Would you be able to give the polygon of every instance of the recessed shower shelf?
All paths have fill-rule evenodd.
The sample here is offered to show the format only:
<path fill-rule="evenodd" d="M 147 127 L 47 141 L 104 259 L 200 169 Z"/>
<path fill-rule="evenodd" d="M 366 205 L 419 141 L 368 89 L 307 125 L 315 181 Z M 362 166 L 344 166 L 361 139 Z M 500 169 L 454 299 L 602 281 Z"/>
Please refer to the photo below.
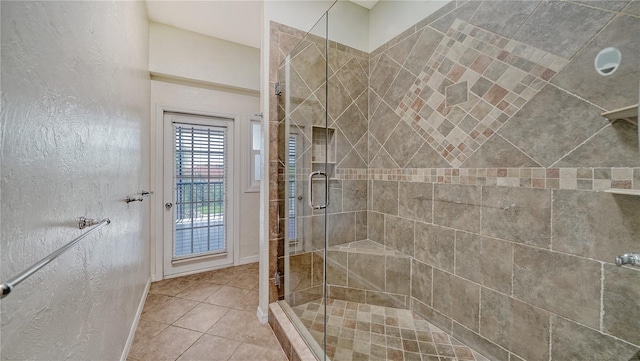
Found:
<path fill-rule="evenodd" d="M 602 113 L 601 115 L 606 118 L 612 121 L 614 120 L 621 119 L 630 120 L 630 118 L 638 118 L 638 104 L 622 108 L 621 108 L 607 112 Z"/>
<path fill-rule="evenodd" d="M 640 196 L 640 189 L 608 189 L 610 190 L 606 190 L 603 192 L 617 194 L 629 195 L 633 195 Z"/>

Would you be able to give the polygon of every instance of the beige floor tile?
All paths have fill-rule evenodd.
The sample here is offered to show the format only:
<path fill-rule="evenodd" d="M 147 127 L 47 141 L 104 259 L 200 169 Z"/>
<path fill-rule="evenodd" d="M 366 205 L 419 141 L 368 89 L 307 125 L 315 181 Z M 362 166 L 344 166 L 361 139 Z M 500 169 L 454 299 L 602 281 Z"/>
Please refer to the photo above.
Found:
<path fill-rule="evenodd" d="M 259 291 L 256 289 L 252 290 L 239 301 L 233 308 L 235 309 L 247 311 L 255 311 L 259 304 Z"/>
<path fill-rule="evenodd" d="M 154 307 L 144 314 L 142 318 L 149 320 L 170 324 L 176 321 L 196 306 L 198 302 L 190 300 L 178 298 L 172 298 L 164 303 Z"/>
<path fill-rule="evenodd" d="M 241 344 L 240 342 L 235 341 L 205 334 L 192 345 L 177 361 L 198 361 L 202 360 L 213 361 L 227 361 Z"/>
<path fill-rule="evenodd" d="M 279 345 L 270 327 L 259 323 L 254 312 L 236 310 L 232 309 L 210 329 L 206 332 L 209 334 L 231 339 L 246 343 L 250 343 L 265 347 L 278 347 Z"/>
<path fill-rule="evenodd" d="M 154 307 L 166 302 L 167 301 L 172 298 L 171 297 L 171 296 L 160 294 L 149 293 L 146 298 L 142 313 L 143 315 Z"/>
<path fill-rule="evenodd" d="M 218 284 L 225 285 L 234 279 L 236 275 L 236 271 L 235 267 L 226 268 L 207 272 L 203 274 L 203 279 L 204 281 Z"/>
<path fill-rule="evenodd" d="M 222 287 L 222 285 L 216 284 L 200 281 L 186 288 L 174 297 L 178 297 L 197 301 L 202 302 L 212 294 L 218 290 Z"/>
<path fill-rule="evenodd" d="M 246 289 L 251 289 L 255 288 L 258 284 L 258 275 L 252 272 L 242 271 L 237 273 L 235 277 L 226 284 L 229 286 Z"/>
<path fill-rule="evenodd" d="M 192 309 L 174 323 L 173 325 L 201 332 L 205 332 L 209 329 L 225 315 L 229 310 L 229 308 L 203 303 L 201 303 Z"/>
<path fill-rule="evenodd" d="M 172 326 L 169 327 L 156 336 L 146 341 L 142 345 L 131 352 L 131 358 L 139 360 L 175 360 L 193 344 L 202 334 L 201 333 Z"/>
<path fill-rule="evenodd" d="M 208 272 L 199 272 L 201 273 L 196 273 L 180 277 L 181 278 L 188 282 L 198 283 L 199 282 L 205 281 L 207 277 L 206 276 Z"/>
<path fill-rule="evenodd" d="M 169 296 L 174 296 L 192 284 L 192 283 L 186 280 L 182 277 L 176 278 L 154 282 L 151 284 L 149 292 L 151 294 L 161 294 Z"/>
<path fill-rule="evenodd" d="M 265 361 L 287 361 L 287 358 L 281 348 L 277 347 L 270 347 L 268 348 L 246 343 L 240 345 L 229 361 L 252 361 L 256 360 Z"/>
<path fill-rule="evenodd" d="M 178 356 L 180 361 L 195 360 L 227 361 L 231 357 L 237 361 L 257 361 L 286 360 L 284 355 L 273 333 L 269 327 L 258 322 L 255 313 L 258 303 L 258 263 L 175 278 L 153 283 L 146 301 L 142 316 L 127 361 L 175 360 Z M 208 334 L 201 334 L 206 330 Z"/>
<path fill-rule="evenodd" d="M 224 286 L 207 298 L 204 302 L 221 306 L 228 307 L 232 307 L 236 304 L 249 293 L 249 290 L 233 287 L 228 286 Z"/>
<path fill-rule="evenodd" d="M 144 319 L 140 319 L 136 331 L 133 343 L 132 344 L 130 353 L 133 353 L 133 350 L 141 347 L 143 343 L 151 339 L 170 326 L 169 325 L 154 321 Z"/>

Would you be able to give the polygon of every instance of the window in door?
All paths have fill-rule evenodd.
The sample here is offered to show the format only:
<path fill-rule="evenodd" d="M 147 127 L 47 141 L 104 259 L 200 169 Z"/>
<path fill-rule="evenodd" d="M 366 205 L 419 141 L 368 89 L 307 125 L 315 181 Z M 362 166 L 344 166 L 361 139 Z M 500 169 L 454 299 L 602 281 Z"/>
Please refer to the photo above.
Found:
<path fill-rule="evenodd" d="M 231 197 L 233 184 L 232 159 L 232 137 L 233 121 L 223 119 L 175 114 L 165 115 L 167 136 L 165 148 L 165 275 L 195 271 L 232 262 L 233 241 L 232 232 L 233 217 Z"/>

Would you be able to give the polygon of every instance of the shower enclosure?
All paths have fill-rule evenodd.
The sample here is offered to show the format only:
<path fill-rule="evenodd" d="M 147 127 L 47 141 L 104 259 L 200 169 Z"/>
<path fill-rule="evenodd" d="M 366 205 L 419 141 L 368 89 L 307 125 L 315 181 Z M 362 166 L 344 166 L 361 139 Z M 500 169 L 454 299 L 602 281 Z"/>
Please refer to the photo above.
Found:
<path fill-rule="evenodd" d="M 272 81 L 277 89 L 270 121 L 277 125 L 276 154 L 271 160 L 277 191 L 272 214 L 273 294 L 319 360 L 628 360 L 640 350 L 640 269 L 615 266 L 616 256 L 640 250 L 640 155 L 636 128 L 638 93 L 640 45 L 632 34 L 640 33 L 640 3 L 626 0 L 602 2 L 527 1 L 453 1 L 447 2 L 381 1 L 367 13 L 370 51 L 345 34 L 358 31 L 345 14 L 353 14 L 354 3 L 338 2 L 306 33 L 282 24 L 271 23 Z M 602 76 L 594 68 L 594 57 L 605 47 L 619 48 L 622 61 L 614 71 Z M 404 14 L 405 19 L 384 19 L 383 13 Z"/>

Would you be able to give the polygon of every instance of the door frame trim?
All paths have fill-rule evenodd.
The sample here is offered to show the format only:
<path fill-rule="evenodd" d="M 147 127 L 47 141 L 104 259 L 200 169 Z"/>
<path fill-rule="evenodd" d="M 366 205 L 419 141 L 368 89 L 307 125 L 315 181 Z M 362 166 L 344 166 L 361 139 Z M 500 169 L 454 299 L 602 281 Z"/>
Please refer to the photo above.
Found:
<path fill-rule="evenodd" d="M 164 279 L 164 226 L 163 222 L 164 212 L 164 153 L 163 149 L 165 136 L 164 117 L 165 113 L 181 113 L 189 115 L 213 117 L 229 119 L 234 125 L 232 153 L 235 161 L 240 156 L 242 143 L 240 127 L 242 127 L 242 114 L 205 111 L 194 109 L 190 109 L 157 103 L 155 117 L 152 127 L 154 138 L 150 141 L 155 143 L 156 152 L 155 161 L 155 173 L 150 176 L 155 178 L 155 186 L 158 196 L 150 198 L 150 216 L 155 232 L 155 240 L 150 241 L 150 256 L 155 259 L 155 268 L 151 268 L 152 281 L 158 281 Z M 233 265 L 240 265 L 240 241 L 239 237 L 240 229 L 240 187 L 234 185 L 232 192 L 233 219 L 232 223 L 234 252 L 233 257 Z M 173 278 L 195 273 L 227 267 L 230 265 L 222 265 L 168 276 L 165 278 Z M 241 167 L 234 164 L 232 171 L 233 180 L 241 179 Z"/>

